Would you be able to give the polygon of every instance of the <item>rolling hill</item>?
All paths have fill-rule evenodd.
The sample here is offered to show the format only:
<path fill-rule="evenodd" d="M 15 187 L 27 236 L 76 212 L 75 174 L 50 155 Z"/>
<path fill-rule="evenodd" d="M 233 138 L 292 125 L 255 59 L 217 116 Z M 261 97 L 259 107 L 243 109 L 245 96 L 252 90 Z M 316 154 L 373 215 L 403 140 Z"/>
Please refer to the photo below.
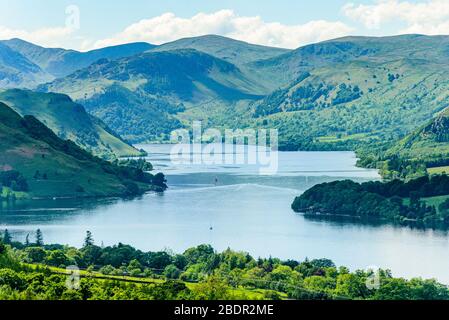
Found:
<path fill-rule="evenodd" d="M 259 68 L 253 63 L 261 60 L 274 59 L 293 50 L 251 44 L 246 42 L 240 41 L 225 37 L 216 35 L 207 35 L 203 36 L 182 39 L 158 46 L 150 51 L 157 52 L 188 49 L 192 49 L 203 52 L 236 65 L 246 76 L 264 88 L 262 93 L 267 94 L 280 87 L 280 84 L 271 73 L 263 72 L 259 72 Z"/>
<path fill-rule="evenodd" d="M 304 72 L 313 70 L 318 68 L 329 67 L 355 61 L 364 62 L 374 62 L 383 63 L 387 61 L 394 61 L 404 59 L 428 61 L 433 61 L 437 63 L 444 63 L 449 53 L 449 36 L 401 35 L 400 36 L 382 37 L 345 37 L 313 44 L 304 46 L 297 49 L 278 56 L 263 60 L 255 61 L 251 63 L 252 67 L 276 77 L 280 83 L 289 83 L 293 81 Z"/>
<path fill-rule="evenodd" d="M 292 82 L 253 105 L 255 117 L 269 126 L 280 128 L 282 144 L 286 149 L 353 149 L 357 146 L 375 141 L 395 140 L 409 133 L 419 126 L 433 118 L 434 115 L 449 106 L 449 93 L 447 89 L 449 82 L 447 60 L 449 52 L 449 37 L 431 37 L 410 35 L 384 38 L 373 38 L 355 37 L 338 39 L 304 47 L 276 58 L 257 63 L 263 72 L 284 74 L 287 80 L 294 78 Z"/>
<path fill-rule="evenodd" d="M 53 132 L 32 116 L 22 117 L 2 102 L 0 105 L 0 138 L 2 142 L 0 146 L 0 172 L 3 177 L 7 176 L 14 177 L 14 172 L 18 172 L 21 178 L 14 181 L 10 187 L 14 189 L 20 186 L 20 191 L 25 192 L 31 197 L 47 198 L 60 197 L 85 197 L 134 195 L 142 193 L 156 187 L 152 185 L 154 177 L 139 170 L 126 167 L 119 167 L 95 157 L 80 148 L 70 141 L 64 141 L 57 137 Z M 6 185 L 2 185 L 3 194 L 12 192 Z"/>
<path fill-rule="evenodd" d="M 138 156 L 142 153 L 129 145 L 110 129 L 100 120 L 88 114 L 82 106 L 73 102 L 67 95 L 48 93 L 39 93 L 26 90 L 12 89 L 8 90 L 0 90 L 0 101 L 8 105 L 21 115 L 32 115 L 51 129 L 63 140 L 70 139 L 79 146 L 97 156 L 107 159 L 113 159 L 117 157 L 130 156 Z"/>

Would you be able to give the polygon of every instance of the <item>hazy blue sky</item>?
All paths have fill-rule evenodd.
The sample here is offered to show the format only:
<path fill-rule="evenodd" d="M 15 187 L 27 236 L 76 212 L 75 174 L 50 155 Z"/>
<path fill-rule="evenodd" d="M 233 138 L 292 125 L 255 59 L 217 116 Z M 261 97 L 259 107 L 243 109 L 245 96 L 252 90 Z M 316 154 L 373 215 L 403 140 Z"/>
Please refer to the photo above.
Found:
<path fill-rule="evenodd" d="M 220 0 L 166 0 L 162 1 L 142 0 L 40 0 L 0 0 L 0 39 L 19 37 L 47 46 L 60 46 L 85 50 L 101 46 L 133 41 L 145 41 L 157 44 L 183 37 L 215 33 L 247 41 L 273 46 L 296 47 L 308 43 L 346 35 L 389 35 L 403 33 L 449 34 L 449 0 L 325 0 Z"/>

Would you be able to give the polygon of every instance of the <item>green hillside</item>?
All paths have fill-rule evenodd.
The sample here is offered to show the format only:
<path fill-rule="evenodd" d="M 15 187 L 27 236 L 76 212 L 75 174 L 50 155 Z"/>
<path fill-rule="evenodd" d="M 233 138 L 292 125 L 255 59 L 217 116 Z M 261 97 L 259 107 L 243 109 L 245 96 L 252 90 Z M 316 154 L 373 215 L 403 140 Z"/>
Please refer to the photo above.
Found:
<path fill-rule="evenodd" d="M 430 161 L 443 157 L 449 158 L 449 111 L 445 110 L 433 120 L 412 133 L 403 139 L 388 151 L 386 155 L 391 155 L 395 154 L 400 156 L 402 158 L 411 160 L 416 159 Z"/>
<path fill-rule="evenodd" d="M 3 176 L 8 173 L 18 172 L 25 179 L 26 183 L 21 182 L 22 178 L 12 178 L 15 182 L 10 185 L 10 181 L 2 182 L 3 191 L 6 187 L 10 187 L 14 190 L 26 192 L 30 197 L 79 197 L 135 195 L 154 188 L 163 188 L 160 177 L 155 177 L 139 170 L 126 167 L 119 167 L 95 157 L 81 149 L 72 142 L 59 139 L 53 132 L 32 116 L 21 117 L 6 105 L 0 102 L 0 138 L 2 142 L 0 146 L 0 168 Z"/>
<path fill-rule="evenodd" d="M 254 82 L 259 84 L 263 88 L 262 93 L 267 94 L 278 88 L 280 84 L 274 76 L 269 72 L 260 72 L 259 68 L 254 66 L 255 62 L 282 56 L 282 55 L 290 52 L 293 50 L 251 44 L 246 42 L 236 40 L 216 35 L 206 35 L 202 36 L 182 39 L 158 46 L 150 51 L 155 52 L 168 51 L 175 50 L 192 49 L 203 52 L 231 63 L 235 65 L 249 78 Z"/>
<path fill-rule="evenodd" d="M 382 63 L 388 61 L 394 61 L 406 58 L 413 60 L 433 61 L 437 63 L 444 63 L 447 57 L 449 42 L 449 37 L 445 36 L 401 35 L 402 36 L 382 37 L 345 37 L 304 46 L 284 54 L 267 59 L 253 62 L 251 66 L 278 79 L 279 83 L 287 84 L 295 79 L 304 72 L 323 67 L 327 67 L 349 62 L 359 61 L 364 62 L 375 62 Z"/>
<path fill-rule="evenodd" d="M 280 145 L 282 149 L 293 150 L 353 150 L 369 144 L 387 141 L 394 141 L 401 138 L 432 118 L 449 105 L 447 56 L 449 51 L 449 37 L 438 36 L 432 37 L 410 35 L 406 36 L 379 38 L 352 37 L 333 40 L 303 47 L 270 59 L 250 63 L 249 67 L 254 68 L 264 84 L 267 77 L 276 83 L 279 89 L 259 100 L 245 105 L 242 101 L 238 108 L 216 108 L 204 112 L 201 107 L 189 110 L 178 116 L 190 119 L 207 117 L 209 124 L 221 124 L 233 127 L 255 127 L 278 128 L 280 133 Z"/>
<path fill-rule="evenodd" d="M 261 98 L 266 89 L 250 78 L 236 66 L 228 62 L 192 49 L 171 51 L 151 52 L 114 61 L 100 61 L 85 69 L 41 87 L 41 90 L 66 93 L 79 101 L 83 101 L 88 111 L 101 119 L 115 131 L 129 141 L 136 142 L 153 140 L 161 137 L 182 126 L 182 113 L 195 109 L 200 112 L 204 111 L 215 112 L 215 109 L 234 105 L 242 101 L 255 101 Z"/>
<path fill-rule="evenodd" d="M 449 105 L 449 93 L 446 89 L 449 82 L 447 75 L 447 66 L 428 62 L 415 61 L 404 59 L 380 64 L 355 62 L 342 64 L 334 68 L 328 67 L 313 70 L 288 88 L 276 92 L 254 105 L 255 118 L 267 120 L 268 124 L 279 128 L 284 141 L 289 149 L 319 149 L 327 145 L 333 148 L 351 149 L 355 146 L 375 141 L 395 140 L 412 131 Z"/>
<path fill-rule="evenodd" d="M 290 51 L 254 46 L 220 37 L 210 36 L 180 40 L 157 48 L 147 53 L 114 61 L 101 61 L 72 75 L 42 87 L 43 90 L 65 93 L 86 104 L 87 109 L 128 140 L 135 142 L 166 139 L 168 133 L 175 128 L 191 124 L 191 120 L 203 120 L 206 127 L 233 128 L 260 127 L 280 129 L 280 148 L 288 150 L 352 150 L 371 144 L 400 139 L 428 121 L 449 105 L 448 74 L 449 36 L 435 36 L 406 35 L 380 38 L 360 37 L 347 37 L 306 46 Z M 190 46 L 209 54 L 193 50 L 177 49 Z"/>
<path fill-rule="evenodd" d="M 409 179 L 427 174 L 434 175 L 438 174 L 449 173 L 449 115 L 448 108 L 424 125 L 415 130 L 410 134 L 396 142 L 392 142 L 385 144 L 380 148 L 369 149 L 365 148 L 360 154 L 361 158 L 361 165 L 380 168 L 382 175 L 386 178 L 400 178 Z"/>
<path fill-rule="evenodd" d="M 100 120 L 88 114 L 81 105 L 74 103 L 67 95 L 40 93 L 24 90 L 12 89 L 8 90 L 0 91 L 0 100 L 11 107 L 22 116 L 31 115 L 35 117 L 55 132 L 58 136 L 64 140 L 69 139 L 81 147 L 98 156 L 110 159 L 123 156 L 140 156 L 140 152 L 122 140 L 119 136 L 114 133 Z"/>

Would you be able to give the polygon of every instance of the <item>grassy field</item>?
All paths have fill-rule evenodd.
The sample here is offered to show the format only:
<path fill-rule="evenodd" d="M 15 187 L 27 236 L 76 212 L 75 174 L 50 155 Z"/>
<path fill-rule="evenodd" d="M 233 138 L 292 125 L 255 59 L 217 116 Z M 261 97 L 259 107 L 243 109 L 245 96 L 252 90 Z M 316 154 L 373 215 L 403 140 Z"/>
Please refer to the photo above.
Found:
<path fill-rule="evenodd" d="M 448 199 L 449 199 L 449 195 L 444 195 L 446 196 L 442 196 L 423 198 L 420 200 L 424 201 L 427 205 L 431 206 L 435 206 L 435 207 L 439 212 L 439 208 L 440 204 L 441 204 Z M 407 198 L 405 199 L 404 200 L 404 204 L 408 205 L 410 204 L 410 200 L 411 199 Z"/>
<path fill-rule="evenodd" d="M 0 195 L 0 199 L 5 199 L 13 195 L 16 199 L 25 199 L 29 198 L 29 194 L 24 192 L 18 192 L 14 191 L 9 188 L 5 187 L 0 187 L 1 189 Z"/>
<path fill-rule="evenodd" d="M 361 134 L 357 134 L 349 135 L 343 134 L 340 136 L 334 135 L 318 137 L 317 140 L 318 141 L 322 143 L 326 143 L 345 142 L 351 140 L 362 140 L 368 137 L 368 135 L 363 133 L 359 133 Z"/>
<path fill-rule="evenodd" d="M 438 211 L 440 209 L 438 209 L 440 205 L 441 204 L 448 199 L 449 199 L 449 195 L 445 195 L 445 196 L 432 197 L 428 198 L 424 198 L 423 201 L 424 201 L 428 204 L 427 205 L 435 206 Z"/>
<path fill-rule="evenodd" d="M 428 173 L 432 175 L 442 174 L 445 173 L 449 173 L 449 166 L 445 166 L 441 167 L 427 168 Z"/>

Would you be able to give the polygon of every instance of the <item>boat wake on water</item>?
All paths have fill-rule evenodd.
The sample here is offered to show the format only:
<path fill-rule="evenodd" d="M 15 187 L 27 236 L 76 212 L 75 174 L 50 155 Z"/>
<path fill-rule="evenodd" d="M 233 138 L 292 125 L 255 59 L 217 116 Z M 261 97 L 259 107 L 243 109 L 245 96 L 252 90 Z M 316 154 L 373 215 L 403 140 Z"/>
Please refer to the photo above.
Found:
<path fill-rule="evenodd" d="M 216 186 L 212 184 L 208 186 L 201 185 L 201 187 L 193 187 L 193 185 L 190 185 L 189 188 L 181 189 L 183 188 L 176 188 L 170 189 L 165 193 L 195 193 L 203 191 L 221 191 L 225 190 L 234 191 L 241 191 L 248 188 L 257 188 L 270 190 L 274 190 L 292 193 L 292 194 L 296 195 L 303 192 L 303 190 L 266 185 L 249 183 L 242 184 L 237 184 L 220 186 Z"/>

